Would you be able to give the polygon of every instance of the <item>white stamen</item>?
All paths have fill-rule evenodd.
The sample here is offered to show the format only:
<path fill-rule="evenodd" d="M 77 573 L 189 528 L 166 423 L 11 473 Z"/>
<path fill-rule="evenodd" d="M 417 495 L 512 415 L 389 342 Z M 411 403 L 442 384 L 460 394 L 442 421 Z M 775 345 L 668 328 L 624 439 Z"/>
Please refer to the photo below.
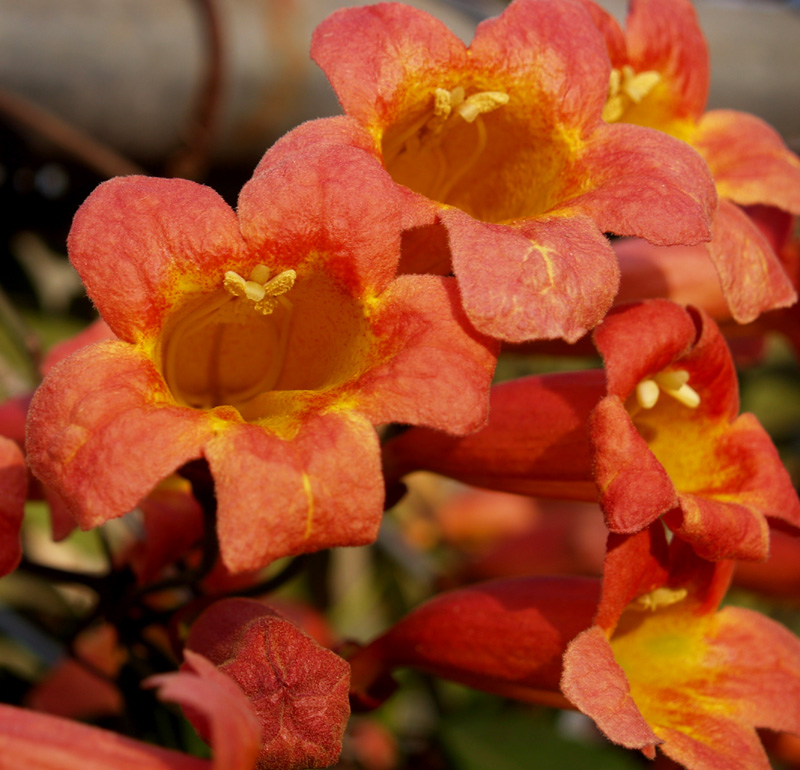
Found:
<path fill-rule="evenodd" d="M 641 611 L 654 611 L 658 609 L 670 606 L 683 600 L 687 595 L 687 589 L 683 588 L 675 589 L 671 589 L 667 587 L 660 587 L 644 595 L 639 597 L 629 605 L 630 609 Z"/>
<path fill-rule="evenodd" d="M 658 384 L 653 379 L 644 379 L 636 385 L 636 398 L 640 407 L 644 409 L 650 409 L 655 406 L 659 399 L 660 391 Z"/>
<path fill-rule="evenodd" d="M 687 384 L 685 384 L 676 390 L 668 389 L 664 389 L 667 394 L 689 408 L 696 408 L 699 404 L 701 399 L 698 393 Z"/>
<path fill-rule="evenodd" d="M 701 397 L 688 383 L 690 375 L 686 370 L 676 369 L 657 373 L 651 377 L 645 378 L 637 384 L 635 392 L 637 403 L 641 409 L 652 409 L 659 400 L 660 392 L 662 391 L 682 404 L 690 408 L 696 408 L 700 403 Z"/>

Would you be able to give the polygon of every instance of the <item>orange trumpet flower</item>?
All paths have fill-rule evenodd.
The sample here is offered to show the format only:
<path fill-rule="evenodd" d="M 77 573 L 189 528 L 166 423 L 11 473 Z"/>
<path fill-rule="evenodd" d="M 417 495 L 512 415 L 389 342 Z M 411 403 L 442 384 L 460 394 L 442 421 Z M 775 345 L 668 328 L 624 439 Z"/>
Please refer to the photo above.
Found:
<path fill-rule="evenodd" d="M 84 529 L 132 510 L 160 481 L 191 459 L 206 458 L 215 482 L 221 560 L 232 573 L 258 569 L 278 557 L 339 545 L 367 544 L 375 538 L 382 511 L 384 492 L 375 425 L 393 421 L 429 425 L 456 433 L 474 431 L 484 423 L 497 345 L 474 332 L 460 310 L 454 280 L 432 276 L 395 276 L 400 247 L 401 203 L 393 185 L 355 150 L 341 147 L 306 154 L 302 164 L 276 162 L 262 169 L 242 190 L 237 214 L 210 189 L 188 181 L 125 177 L 102 184 L 77 212 L 68 243 L 71 258 L 97 308 L 117 338 L 85 347 L 52 369 L 34 396 L 28 419 L 27 451 L 31 470 L 59 495 Z"/>

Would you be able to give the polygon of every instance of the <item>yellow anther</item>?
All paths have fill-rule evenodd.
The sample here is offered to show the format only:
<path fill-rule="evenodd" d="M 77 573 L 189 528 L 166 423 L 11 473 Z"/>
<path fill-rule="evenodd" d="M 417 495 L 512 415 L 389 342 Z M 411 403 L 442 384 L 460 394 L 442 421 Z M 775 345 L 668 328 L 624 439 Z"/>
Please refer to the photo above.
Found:
<path fill-rule="evenodd" d="M 647 71 L 635 73 L 632 67 L 628 65 L 623 67 L 623 74 L 621 90 L 636 104 L 640 103 L 652 90 L 661 79 L 660 73 L 653 71 Z"/>
<path fill-rule="evenodd" d="M 506 92 L 488 91 L 473 94 L 469 97 L 461 104 L 456 108 L 456 112 L 466 121 L 471 124 L 479 116 L 491 112 L 509 102 L 509 96 Z"/>
<path fill-rule="evenodd" d="M 636 73 L 630 65 L 625 65 L 620 69 L 613 69 L 610 74 L 608 97 L 602 113 L 603 120 L 607 122 L 614 122 L 620 119 L 631 104 L 639 104 L 653 89 L 661 81 L 661 74 L 656 71 L 647 71 Z"/>
<path fill-rule="evenodd" d="M 666 372 L 661 372 L 643 380 L 637 384 L 635 393 L 638 405 L 644 409 L 650 409 L 655 406 L 662 391 L 682 404 L 690 408 L 696 408 L 701 400 L 700 396 L 693 388 L 688 385 L 689 373 L 685 370 L 671 370 Z"/>
<path fill-rule="evenodd" d="M 687 384 L 689 379 L 689 373 L 685 370 L 671 370 L 656 374 L 654 378 L 661 387 L 668 390 L 676 390 Z"/>
<path fill-rule="evenodd" d="M 270 279 L 270 269 L 263 265 L 257 265 L 251 273 L 250 279 L 246 280 L 234 271 L 227 271 L 224 276 L 223 283 L 225 289 L 234 296 L 244 298 L 252 302 L 256 310 L 265 315 L 272 313 L 279 302 L 279 298 L 293 287 L 296 279 L 296 272 L 290 269 L 282 272 Z"/>
<path fill-rule="evenodd" d="M 449 116 L 452 110 L 453 97 L 450 91 L 440 88 L 436 88 L 434 94 L 434 108 L 433 112 L 436 119 L 446 120 Z"/>
<path fill-rule="evenodd" d="M 467 97 L 463 86 L 457 86 L 451 90 L 436 87 L 433 94 L 433 106 L 414 121 L 397 136 L 392 138 L 384 148 L 384 163 L 388 165 L 399 155 L 405 151 L 416 151 L 427 145 L 431 146 L 440 141 L 443 132 L 455 126 L 453 119 L 456 113 L 468 123 L 473 123 L 482 115 L 490 112 L 508 103 L 509 97 L 507 93 L 498 91 L 489 91 L 479 92 Z"/>
<path fill-rule="evenodd" d="M 651 409 L 658 401 L 660 394 L 660 390 L 658 385 L 653 379 L 645 379 L 638 383 L 636 387 L 636 395 L 637 403 L 644 409 Z"/>
<path fill-rule="evenodd" d="M 701 400 L 699 395 L 694 389 L 687 385 L 684 385 L 676 390 L 669 389 L 665 389 L 665 392 L 685 406 L 692 408 L 696 408 L 699 404 Z"/>
<path fill-rule="evenodd" d="M 655 611 L 659 609 L 673 605 L 683 600 L 687 595 L 687 589 L 683 588 L 676 589 L 672 589 L 665 587 L 661 587 L 639 597 L 629 605 L 629 608 L 638 611 Z"/>

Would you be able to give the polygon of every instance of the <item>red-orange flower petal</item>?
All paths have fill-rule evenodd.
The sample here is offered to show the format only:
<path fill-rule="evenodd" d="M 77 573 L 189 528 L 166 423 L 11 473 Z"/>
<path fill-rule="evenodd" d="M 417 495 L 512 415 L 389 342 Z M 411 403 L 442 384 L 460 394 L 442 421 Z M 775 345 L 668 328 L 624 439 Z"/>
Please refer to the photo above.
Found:
<path fill-rule="evenodd" d="M 702 159 L 679 142 L 640 128 L 605 125 L 600 118 L 606 96 L 609 67 L 603 40 L 583 7 L 558 0 L 516 0 L 497 18 L 481 23 L 468 50 L 439 22 L 410 7 L 394 4 L 340 10 L 320 25 L 312 43 L 312 56 L 324 68 L 348 115 L 362 126 L 363 138 L 343 141 L 362 148 L 382 163 L 397 183 L 416 194 L 418 210 L 406 226 L 428 224 L 432 212 L 447 229 L 466 312 L 477 329 L 508 341 L 560 336 L 573 341 L 603 318 L 616 288 L 618 272 L 602 232 L 641 235 L 661 243 L 704 241 L 716 194 Z M 314 133 L 325 144 L 324 131 L 299 128 L 303 138 Z M 330 127 L 341 135 L 341 122 Z"/>
<path fill-rule="evenodd" d="M 494 348 L 482 334 L 473 333 L 459 301 L 458 287 L 451 279 L 432 276 L 399 276 L 382 294 L 382 305 L 372 317 L 372 330 L 395 353 L 386 361 L 359 378 L 359 410 L 374 424 L 397 422 L 412 425 L 424 425 L 459 434 L 473 432 L 485 424 L 488 412 L 485 388 L 487 373 L 493 368 Z M 439 395 L 443 390 L 459 394 L 443 411 Z M 463 327 L 466 333 L 456 336 L 450 332 L 454 324 Z"/>
<path fill-rule="evenodd" d="M 261 724 L 261 746 L 256 767 L 282 770 L 327 767 L 335 763 L 341 751 L 342 738 L 350 713 L 348 696 L 351 668 L 341 657 L 320 646 L 293 624 L 261 602 L 243 598 L 233 598 L 216 602 L 203 613 L 193 625 L 187 639 L 187 655 L 194 651 L 206 655 L 216 666 L 242 688 Z"/>
<path fill-rule="evenodd" d="M 662 527 L 618 540 L 606 561 L 602 599 L 595 626 L 577 636 L 564 655 L 563 694 L 592 718 L 611 740 L 631 748 L 639 748 L 652 758 L 656 744 L 670 757 L 688 767 L 709 770 L 720 768 L 770 768 L 755 728 L 797 732 L 800 728 L 800 640 L 780 625 L 752 611 L 731 607 L 716 611 L 731 575 L 731 563 L 708 564 L 677 540 L 672 542 L 670 558 L 664 559 L 666 545 Z"/>
<path fill-rule="evenodd" d="M 159 482 L 184 463 L 199 456 L 203 445 L 214 433 L 212 414 L 178 407 L 174 403 L 162 378 L 152 363 L 124 341 L 109 341 L 83 348 L 54 368 L 36 392 L 29 412 L 27 449 L 32 468 L 44 484 L 62 497 L 70 511 L 82 527 L 90 528 L 129 511 Z M 154 451 L 150 442 L 141 438 L 162 433 L 171 437 Z"/>
<path fill-rule="evenodd" d="M 596 579 L 564 576 L 525 578 L 493 581 L 438 595 L 408 614 L 386 632 L 350 657 L 353 690 L 357 695 L 367 691 L 381 674 L 394 668 L 408 666 L 483 690 L 530 702 L 566 706 L 558 691 L 562 654 L 569 640 L 588 625 L 597 602 L 599 585 Z"/>
<path fill-rule="evenodd" d="M 258 722 L 246 698 L 237 685 L 201 656 L 188 651 L 194 669 L 152 677 L 147 683 L 160 687 L 160 698 L 177 702 L 205 715 L 214 745 L 214 757 L 211 761 L 197 758 L 132 739 L 122 735 L 61 718 L 0 704 L 0 764 L 4 767 L 22 767 L 40 770 L 253 770 L 259 749 L 260 735 Z M 13 765 L 7 764 L 6 759 L 13 759 Z"/>
<path fill-rule="evenodd" d="M 787 148 L 777 131 L 762 120 L 750 114 L 727 110 L 714 110 L 704 114 L 698 124 L 691 140 L 711 169 L 720 196 L 742 206 L 757 204 L 767 205 L 800 215 L 800 159 Z"/>
<path fill-rule="evenodd" d="M 70 260 L 80 274 L 89 295 L 103 318 L 115 334 L 128 342 L 136 342 L 163 324 L 167 314 L 185 292 L 216 287 L 218 266 L 224 264 L 236 270 L 244 247 L 235 213 L 215 191 L 186 180 L 136 177 L 118 177 L 100 185 L 76 213 L 68 240 Z"/>
<path fill-rule="evenodd" d="M 612 303 L 619 280 L 618 268 L 611 246 L 592 220 L 585 216 L 541 218 L 517 227 L 479 222 L 456 208 L 441 212 L 439 219 L 447 227 L 454 271 L 458 277 L 461 295 L 471 321 L 482 331 L 495 337 L 513 341 L 527 340 L 535 327 L 537 336 L 549 338 L 558 337 L 574 342 L 595 325 Z"/>
<path fill-rule="evenodd" d="M 122 338 L 82 350 L 53 370 L 34 398 L 29 421 L 28 449 L 33 471 L 57 492 L 83 527 L 93 526 L 130 510 L 159 482 L 188 460 L 207 458 L 216 482 L 218 530 L 224 564 L 234 572 L 255 570 L 276 557 L 335 545 L 362 544 L 376 536 L 383 498 L 377 439 L 371 423 L 406 419 L 454 432 L 474 430 L 484 422 L 497 345 L 473 331 L 456 305 L 454 280 L 416 276 L 395 280 L 406 197 L 365 152 L 347 146 L 322 146 L 313 151 L 275 150 L 242 191 L 238 218 L 212 191 L 182 180 L 119 179 L 101 186 L 83 206 L 70 239 L 79 272 L 86 274 L 91 295 Z M 125 277 L 124 292 L 116 275 Z"/>
<path fill-rule="evenodd" d="M 735 320 L 748 324 L 763 311 L 787 306 L 796 300 L 796 294 L 774 251 L 734 203 L 741 205 L 763 204 L 800 214 L 800 160 L 787 148 L 776 131 L 755 116 L 723 109 L 704 113 L 709 81 L 708 50 L 692 3 L 687 0 L 632 0 L 622 45 L 618 27 L 610 16 L 587 0 L 583 0 L 605 37 L 614 66 L 603 118 L 611 122 L 621 121 L 655 128 L 690 143 L 709 165 L 720 199 L 708 251 L 721 279 L 723 291 Z"/>
<path fill-rule="evenodd" d="M 376 512 L 382 508 L 384 492 L 380 469 L 378 441 L 373 426 L 356 412 L 308 416 L 297 435 L 289 442 L 257 426 L 244 423 L 230 424 L 225 432 L 208 442 L 204 451 L 216 483 L 219 510 L 223 512 L 217 526 L 223 562 L 234 572 L 254 570 L 280 557 L 337 546 L 368 544 L 375 539 L 380 521 Z"/>
<path fill-rule="evenodd" d="M 184 650 L 184 663 L 181 672 L 153 676 L 146 680 L 145 686 L 159 687 L 159 696 L 163 699 L 178 703 L 203 724 L 203 734 L 209 741 L 214 751 L 213 770 L 250 770 L 255 767 L 261 746 L 261 726 L 258 718 L 245 694 L 235 681 L 218 670 L 208 659 L 190 650 Z"/>
<path fill-rule="evenodd" d="M 20 536 L 28 485 L 27 472 L 23 455 L 18 445 L 10 439 L 0 436 L 0 576 L 10 573 L 17 567 L 22 555 Z"/>
<path fill-rule="evenodd" d="M 657 71 L 663 79 L 663 88 L 656 87 L 655 99 L 662 102 L 661 110 L 663 115 L 674 120 L 699 120 L 705 108 L 710 80 L 710 65 L 707 45 L 699 24 L 694 6 L 690 0 L 632 0 L 625 28 L 629 62 L 636 72 Z M 645 120 L 642 124 L 662 128 Z"/>
<path fill-rule="evenodd" d="M 412 428 L 384 444 L 383 455 L 387 480 L 392 482 L 415 470 L 429 470 L 481 487 L 522 494 L 595 501 L 596 488 L 592 480 L 592 460 L 586 425 L 590 414 L 604 394 L 604 378 L 600 370 L 522 378 L 499 384 L 492 388 L 490 400 L 490 420 L 486 428 L 468 436 L 458 438 L 423 428 Z"/>
<path fill-rule="evenodd" d="M 769 436 L 751 415 L 738 416 L 738 383 L 730 354 L 717 327 L 703 314 L 691 314 L 676 305 L 656 300 L 613 312 L 595 334 L 595 341 L 604 358 L 608 379 L 608 394 L 592 415 L 591 432 L 595 456 L 595 477 L 610 530 L 620 532 L 635 532 L 665 513 L 669 527 L 691 541 L 700 554 L 710 559 L 731 558 L 764 559 L 768 552 L 767 518 L 779 519 L 796 527 L 800 524 L 800 503 Z M 692 390 L 690 401 L 678 401 L 667 384 L 664 396 L 645 406 L 637 393 L 642 384 L 656 383 L 667 371 Z"/>
<path fill-rule="evenodd" d="M 6 765 L 8 769 L 19 767 L 34 768 L 38 770 L 234 770 L 223 765 L 212 766 L 211 762 L 135 740 L 113 732 L 62 718 L 11 706 L 0 704 L 0 755 L 4 759 L 13 758 L 13 765 Z M 243 766 L 235 770 L 245 770 Z"/>

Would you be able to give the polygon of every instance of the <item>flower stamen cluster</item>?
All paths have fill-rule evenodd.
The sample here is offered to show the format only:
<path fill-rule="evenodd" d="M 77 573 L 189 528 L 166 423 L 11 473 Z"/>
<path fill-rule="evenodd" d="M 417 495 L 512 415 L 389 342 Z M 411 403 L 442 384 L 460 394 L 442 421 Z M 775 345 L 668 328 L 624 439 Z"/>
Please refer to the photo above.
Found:
<path fill-rule="evenodd" d="M 434 200 L 443 202 L 459 182 L 477 163 L 487 146 L 487 130 L 481 116 L 492 112 L 508 103 L 510 96 L 502 91 L 479 91 L 468 96 L 464 87 L 459 85 L 451 90 L 439 87 L 434 90 L 432 108 L 426 111 L 396 136 L 389 135 L 383 146 L 384 164 L 391 174 L 395 162 L 400 156 L 429 150 L 434 156 L 437 174 L 427 190 L 418 190 Z M 474 146 L 456 169 L 451 168 L 442 146 L 446 137 L 459 123 L 458 118 L 475 126 L 477 134 L 474 141 Z"/>
<path fill-rule="evenodd" d="M 275 388 L 283 369 L 288 344 L 292 305 L 284 295 L 294 286 L 297 273 L 293 270 L 285 270 L 270 278 L 270 269 L 260 263 L 251 271 L 247 280 L 234 271 L 225 271 L 222 290 L 216 291 L 180 315 L 162 341 L 163 374 L 166 382 L 178 404 L 199 409 L 208 409 L 223 405 L 241 407 L 254 398 Z M 233 351 L 233 362 L 223 352 L 226 348 Z M 192 366 L 187 364 L 187 357 L 196 363 Z"/>
<path fill-rule="evenodd" d="M 618 69 L 614 68 L 611 72 L 609 82 L 609 93 L 602 115 L 604 122 L 614 122 L 620 120 L 628 108 L 633 104 L 638 105 L 656 86 L 662 79 L 660 73 L 653 70 L 649 70 L 637 73 L 631 66 L 627 64 Z"/>
<path fill-rule="evenodd" d="M 685 406 L 694 409 L 700 404 L 701 399 L 699 394 L 688 384 L 689 374 L 686 370 L 678 369 L 658 373 L 650 377 L 645 378 L 638 383 L 635 390 L 636 404 L 643 409 L 651 409 L 656 405 L 662 391 Z"/>
<path fill-rule="evenodd" d="M 245 298 L 252 301 L 255 309 L 264 315 L 271 314 L 279 303 L 287 307 L 285 299 L 281 301 L 283 295 L 293 288 L 297 275 L 295 270 L 284 270 L 274 277 L 270 278 L 270 269 L 263 264 L 259 264 L 251 272 L 250 276 L 247 281 L 234 271 L 226 271 L 224 279 L 224 288 L 235 297 Z"/>

